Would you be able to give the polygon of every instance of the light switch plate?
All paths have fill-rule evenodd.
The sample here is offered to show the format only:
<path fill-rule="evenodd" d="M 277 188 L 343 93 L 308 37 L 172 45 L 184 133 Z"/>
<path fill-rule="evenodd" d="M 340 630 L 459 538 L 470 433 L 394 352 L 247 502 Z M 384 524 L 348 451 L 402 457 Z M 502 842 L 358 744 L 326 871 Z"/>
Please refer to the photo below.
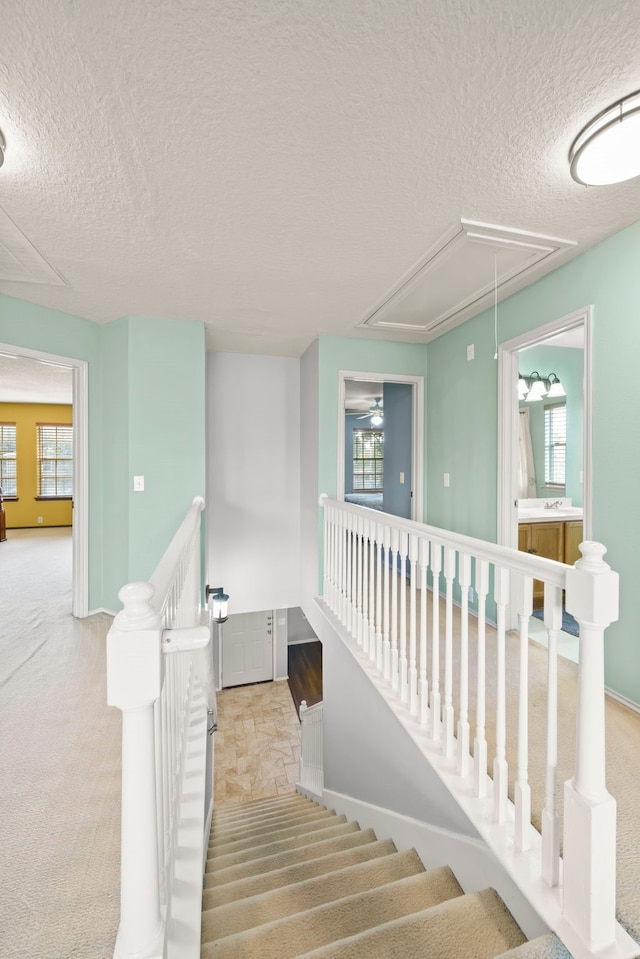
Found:
<path fill-rule="evenodd" d="M 143 475 L 138 475 L 133 477 L 133 491 L 144 491 L 145 485 L 145 479 Z"/>
<path fill-rule="evenodd" d="M 470 361 L 474 359 L 474 344 L 471 344 L 467 345 L 467 361 Z"/>
<path fill-rule="evenodd" d="M 443 475 L 443 483 L 444 487 L 450 487 L 450 474 L 446 471 Z"/>
<path fill-rule="evenodd" d="M 399 480 L 400 484 L 404 484 L 405 480 L 405 473 L 401 471 L 399 475 Z"/>

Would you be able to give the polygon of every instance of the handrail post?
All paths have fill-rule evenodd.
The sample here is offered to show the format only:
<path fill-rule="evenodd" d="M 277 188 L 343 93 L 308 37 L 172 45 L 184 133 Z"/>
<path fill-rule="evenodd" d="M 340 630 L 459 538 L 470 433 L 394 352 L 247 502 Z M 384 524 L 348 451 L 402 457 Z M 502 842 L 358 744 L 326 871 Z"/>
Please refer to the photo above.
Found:
<path fill-rule="evenodd" d="M 580 633 L 575 772 L 573 779 L 566 782 L 564 789 L 564 883 L 563 916 L 594 952 L 604 948 L 615 941 L 616 843 L 616 801 L 606 790 L 605 763 L 604 665 L 604 630 L 618 618 L 618 576 L 603 559 L 606 547 L 596 542 L 580 543 L 582 557 L 567 574 L 566 608 L 580 623 Z"/>
<path fill-rule="evenodd" d="M 159 615 L 150 604 L 155 588 L 149 583 L 138 582 L 125 585 L 118 594 L 124 608 L 116 617 L 107 639 L 107 703 L 122 710 L 122 794 L 121 847 L 121 914 L 115 952 L 117 959 L 154 959 L 163 955 L 164 921 L 160 906 L 160 879 L 158 865 L 154 705 L 160 694 L 162 670 L 161 653 L 161 624 Z"/>

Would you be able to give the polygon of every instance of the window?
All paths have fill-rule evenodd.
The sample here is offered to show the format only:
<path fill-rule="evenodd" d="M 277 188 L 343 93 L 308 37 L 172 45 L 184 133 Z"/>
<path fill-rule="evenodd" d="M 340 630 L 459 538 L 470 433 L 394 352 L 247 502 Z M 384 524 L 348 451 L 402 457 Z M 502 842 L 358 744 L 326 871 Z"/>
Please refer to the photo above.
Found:
<path fill-rule="evenodd" d="M 38 496 L 48 498 L 72 497 L 73 489 L 73 427 L 68 425 L 46 424 L 37 424 L 38 450 Z"/>
<path fill-rule="evenodd" d="M 353 491 L 383 491 L 383 443 L 384 435 L 383 431 L 360 429 L 353 429 Z"/>
<path fill-rule="evenodd" d="M 566 445 L 566 403 L 550 406 L 545 406 L 544 411 L 545 435 L 545 485 L 555 487 L 565 487 Z"/>
<path fill-rule="evenodd" d="M 5 497 L 17 497 L 16 445 L 16 423 L 0 423 L 0 487 Z"/>

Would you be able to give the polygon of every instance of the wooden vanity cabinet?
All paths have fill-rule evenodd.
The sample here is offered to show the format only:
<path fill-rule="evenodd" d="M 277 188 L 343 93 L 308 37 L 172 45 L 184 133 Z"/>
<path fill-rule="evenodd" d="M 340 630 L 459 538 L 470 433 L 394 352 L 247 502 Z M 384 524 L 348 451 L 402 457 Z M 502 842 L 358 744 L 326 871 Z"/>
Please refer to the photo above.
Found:
<path fill-rule="evenodd" d="M 568 521 L 522 523 L 518 525 L 518 550 L 529 552 L 572 565 L 581 557 L 578 547 L 583 538 L 583 525 L 582 520 Z M 540 581 L 534 580 L 533 591 L 533 602 L 534 608 L 539 608 L 543 605 L 544 595 L 544 584 Z"/>
<path fill-rule="evenodd" d="M 583 540 L 583 524 L 581 519 L 574 521 L 569 521 L 565 522 L 564 541 L 564 563 L 573 565 L 581 556 L 579 545 Z"/>
<path fill-rule="evenodd" d="M 518 549 L 558 561 L 563 562 L 565 553 L 565 522 L 560 521 L 556 522 L 526 523 L 518 525 Z M 542 581 L 534 580 L 533 587 L 533 604 L 535 608 L 542 607 L 544 599 L 544 585 Z"/>

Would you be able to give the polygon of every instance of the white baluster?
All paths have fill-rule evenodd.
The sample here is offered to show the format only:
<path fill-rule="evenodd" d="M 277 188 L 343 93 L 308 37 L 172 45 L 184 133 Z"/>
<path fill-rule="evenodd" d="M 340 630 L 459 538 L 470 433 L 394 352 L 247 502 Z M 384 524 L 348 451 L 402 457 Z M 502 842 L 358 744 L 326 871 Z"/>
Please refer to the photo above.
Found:
<path fill-rule="evenodd" d="M 125 607 L 116 617 L 107 637 L 107 677 L 108 703 L 122 710 L 121 913 L 115 955 L 124 959 L 154 954 L 154 950 L 162 950 L 163 924 L 160 908 L 160 894 L 154 727 L 154 704 L 161 692 L 161 622 L 150 601 L 154 591 L 149 583 L 131 583 L 121 589 L 119 597 Z"/>
<path fill-rule="evenodd" d="M 429 558 L 429 541 L 421 537 L 419 545 L 419 562 L 421 595 L 420 614 L 420 643 L 419 666 L 419 678 L 418 689 L 420 709 L 420 724 L 425 727 L 428 721 L 429 698 L 428 673 L 428 644 L 427 625 L 428 621 L 427 594 L 427 578 Z"/>
<path fill-rule="evenodd" d="M 351 624 L 350 630 L 353 637 L 357 639 L 358 635 L 359 607 L 358 609 L 358 561 L 359 557 L 358 540 L 358 517 L 351 515 L 351 532 L 350 536 L 351 540 L 352 559 L 351 578 L 351 608 L 350 612 Z"/>
<path fill-rule="evenodd" d="M 401 702 L 408 703 L 408 672 L 407 649 L 407 599 L 406 564 L 408 549 L 408 536 L 405 532 L 401 532 L 399 541 L 400 551 L 400 574 L 399 578 L 400 598 L 400 640 L 399 663 L 399 687 Z"/>
<path fill-rule="evenodd" d="M 579 621 L 580 633 L 575 775 L 564 786 L 564 839 L 563 843 L 564 877 L 563 912 L 572 926 L 579 930 L 593 952 L 604 950 L 615 939 L 616 813 L 616 802 L 606 789 L 605 762 L 604 654 L 604 629 L 618 618 L 618 577 L 603 559 L 605 548 L 599 543 L 585 542 L 580 545 L 582 557 L 567 574 L 566 608 Z"/>
<path fill-rule="evenodd" d="M 397 562 L 399 538 L 398 529 L 392 528 L 391 533 L 391 593 L 392 597 L 391 610 L 391 662 L 390 666 L 391 676 L 391 683 L 393 691 L 398 691 L 399 687 L 398 658 L 398 581 Z"/>
<path fill-rule="evenodd" d="M 489 569 L 488 562 L 476 559 L 475 568 L 475 587 L 478 598 L 478 620 L 477 667 L 477 693 L 476 734 L 474 740 L 474 775 L 475 793 L 478 798 L 482 798 L 486 795 L 487 775 L 487 748 L 485 724 L 486 720 L 486 600 L 489 589 Z"/>
<path fill-rule="evenodd" d="M 450 547 L 445 547 L 444 554 L 444 572 L 446 587 L 445 620 L 445 663 L 443 717 L 443 752 L 447 758 L 454 756 L 454 719 L 453 694 L 453 585 L 455 577 L 456 561 L 456 550 Z"/>
<path fill-rule="evenodd" d="M 557 785 L 557 758 L 558 754 L 557 733 L 557 708 L 558 704 L 557 687 L 557 636 L 562 624 L 562 590 L 545 583 L 544 588 L 544 620 L 548 635 L 547 711 L 546 763 L 545 776 L 545 803 L 542 814 L 542 877 L 550 887 L 558 886 L 559 880 L 560 832 L 560 819 L 557 809 L 556 791 Z"/>
<path fill-rule="evenodd" d="M 391 533 L 389 527 L 384 527 L 384 597 L 383 595 L 384 607 L 383 640 L 382 656 L 383 666 L 383 675 L 386 680 L 390 680 L 391 660 L 390 627 L 390 571 L 391 549 Z"/>
<path fill-rule="evenodd" d="M 519 662 L 518 732 L 517 761 L 517 771 L 514 792 L 515 818 L 515 851 L 524 852 L 530 848 L 531 824 L 531 794 L 528 778 L 528 731 L 529 687 L 528 672 L 529 622 L 532 611 L 533 581 L 532 577 L 523 575 L 520 579 L 521 594 L 519 615 L 520 633 Z"/>
<path fill-rule="evenodd" d="M 460 703 L 459 718 L 457 730 L 457 744 L 458 748 L 457 765 L 459 775 L 465 777 L 469 774 L 470 760 L 469 743 L 470 731 L 468 717 L 468 700 L 469 696 L 468 683 L 469 659 L 468 644 L 469 622 L 469 590 L 471 583 L 471 558 L 468 554 L 459 553 L 459 570 L 458 575 L 461 592 L 461 625 L 460 648 Z"/>
<path fill-rule="evenodd" d="M 417 564 L 419 552 L 418 537 L 412 534 L 409 538 L 410 580 L 410 630 L 408 684 L 408 696 L 410 712 L 415 716 L 418 712 L 418 682 L 417 659 L 417 599 L 416 594 L 418 574 Z"/>
<path fill-rule="evenodd" d="M 375 662 L 378 645 L 376 633 L 378 626 L 376 618 L 376 605 L 379 593 L 379 589 L 376 593 L 376 543 L 377 527 L 376 523 L 370 522 L 369 541 L 369 626 L 370 630 L 369 649 L 369 657 L 372 662 Z"/>
<path fill-rule="evenodd" d="M 506 609 L 509 599 L 509 571 L 501 567 L 494 567 L 494 596 L 497 608 L 496 661 L 496 751 L 493 766 L 493 817 L 495 823 L 503 823 L 506 818 L 508 787 L 508 767 L 506 759 Z"/>
<path fill-rule="evenodd" d="M 363 519 L 361 527 L 361 574 L 362 630 L 361 634 L 363 651 L 366 656 L 369 652 L 370 636 L 369 611 L 369 573 L 368 569 L 369 549 L 370 524 L 368 519 Z"/>
<path fill-rule="evenodd" d="M 439 599 L 439 580 L 441 568 L 442 547 L 439 543 L 431 542 L 431 550 L 430 565 L 432 576 L 432 666 L 431 689 L 431 734 L 434 742 L 440 742 L 442 737 L 441 714 L 440 678 L 440 638 L 439 615 L 440 604 Z"/>
<path fill-rule="evenodd" d="M 345 583 L 345 617 L 344 622 L 348 632 L 352 634 L 353 618 L 353 606 L 352 593 L 353 575 L 352 571 L 353 561 L 353 518 L 351 514 L 345 514 L 346 558 Z"/>
<path fill-rule="evenodd" d="M 384 554 L 384 528 L 379 522 L 377 525 L 377 541 L 378 551 L 376 573 L 376 666 L 379 671 L 383 672 L 384 655 L 384 649 L 383 576 Z"/>

